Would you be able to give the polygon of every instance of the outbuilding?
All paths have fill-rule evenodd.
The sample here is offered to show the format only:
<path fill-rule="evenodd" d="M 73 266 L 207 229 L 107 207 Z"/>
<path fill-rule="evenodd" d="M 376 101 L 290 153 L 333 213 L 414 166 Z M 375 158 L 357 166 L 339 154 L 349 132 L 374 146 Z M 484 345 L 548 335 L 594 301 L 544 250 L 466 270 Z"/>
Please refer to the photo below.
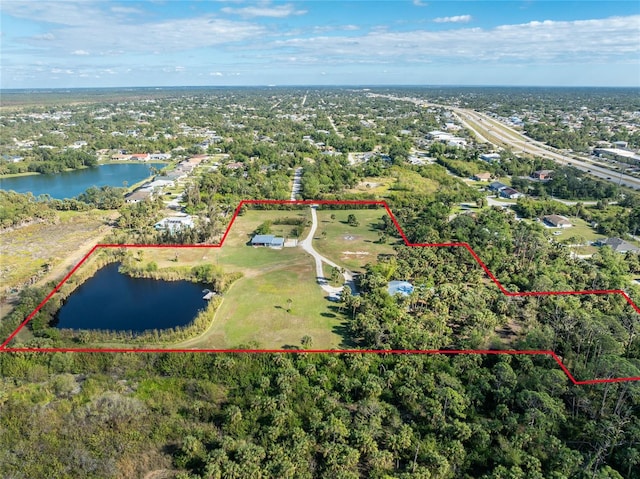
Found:
<path fill-rule="evenodd" d="M 273 235 L 255 235 L 251 241 L 251 246 L 264 246 L 274 248 L 282 248 L 284 245 L 284 237 L 277 237 Z"/>

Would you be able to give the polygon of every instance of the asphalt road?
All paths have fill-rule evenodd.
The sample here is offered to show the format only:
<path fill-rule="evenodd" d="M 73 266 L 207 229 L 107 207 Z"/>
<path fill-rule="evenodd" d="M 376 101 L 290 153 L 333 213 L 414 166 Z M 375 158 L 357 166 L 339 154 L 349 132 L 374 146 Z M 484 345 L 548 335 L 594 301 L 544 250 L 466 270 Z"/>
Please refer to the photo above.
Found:
<path fill-rule="evenodd" d="M 515 130 L 484 114 L 472 110 L 431 103 L 420 100 L 405 97 L 403 98 L 390 95 L 374 95 L 394 100 L 412 102 L 418 105 L 446 109 L 452 111 L 466 128 L 473 132 L 479 142 L 496 144 L 498 142 L 508 145 L 516 153 L 530 154 L 550 159 L 559 164 L 572 166 L 590 175 L 618 185 L 626 186 L 640 191 L 640 179 L 589 161 L 578 159 L 563 152 L 526 136 Z M 494 143 L 491 138 L 498 141 Z"/>
<path fill-rule="evenodd" d="M 470 110 L 454 108 L 452 110 L 463 120 L 471 120 L 475 124 L 470 128 L 484 136 L 492 137 L 510 146 L 514 153 L 532 154 L 553 160 L 559 164 L 572 166 L 593 176 L 621 185 L 640 190 L 640 179 L 587 161 L 577 159 L 538 141 L 534 140 L 483 114 Z"/>

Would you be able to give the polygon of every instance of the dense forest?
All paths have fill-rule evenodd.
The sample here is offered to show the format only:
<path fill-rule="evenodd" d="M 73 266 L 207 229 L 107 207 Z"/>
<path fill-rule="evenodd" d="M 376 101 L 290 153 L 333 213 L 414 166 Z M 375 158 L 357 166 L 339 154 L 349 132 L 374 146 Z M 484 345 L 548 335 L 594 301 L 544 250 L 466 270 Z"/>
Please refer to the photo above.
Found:
<path fill-rule="evenodd" d="M 0 354 L 0 370 L 5 379 L 0 416 L 3 475 L 82 477 L 136 476 L 159 462 L 180 477 L 360 477 L 603 478 L 638 477 L 639 389 L 635 382 L 575 387 L 549 357 L 337 354 L 34 354 Z M 361 348 L 391 349 L 478 348 L 550 349 L 556 351 L 577 378 L 640 376 L 640 318 L 620 298 L 606 296 L 506 298 L 486 282 L 481 270 L 463 248 L 409 248 L 398 245 L 396 254 L 368 267 L 360 282 L 361 296 L 346 295 L 335 311 L 348 319 L 348 333 Z M 473 218 L 465 214 L 448 223 L 448 209 L 442 201 L 404 195 L 392 205 L 410 240 L 434 242 L 451 239 L 469 242 L 508 289 L 524 291 L 551 289 L 619 289 L 628 271 L 640 272 L 637 256 L 622 257 L 604 248 L 591 262 L 571 260 L 567 249 L 548 244 L 539 225 L 517 223 L 506 213 L 491 208 Z M 389 279 L 408 279 L 417 286 L 410 297 L 389 297 L 384 286 Z M 41 292 L 29 291 L 15 315 L 19 317 L 34 307 Z M 393 225 L 382 216 L 379 227 L 394 236 Z M 34 338 L 32 345 L 55 345 L 51 337 Z"/>

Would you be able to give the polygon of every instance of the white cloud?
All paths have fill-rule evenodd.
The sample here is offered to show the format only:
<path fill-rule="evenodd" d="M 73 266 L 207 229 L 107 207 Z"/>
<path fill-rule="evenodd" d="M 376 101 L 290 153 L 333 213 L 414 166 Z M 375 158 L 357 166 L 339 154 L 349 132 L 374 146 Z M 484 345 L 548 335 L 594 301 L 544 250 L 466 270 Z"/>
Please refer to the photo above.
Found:
<path fill-rule="evenodd" d="M 302 15 L 306 13 L 306 10 L 297 10 L 293 4 L 289 4 L 274 6 L 270 5 L 267 3 L 263 3 L 259 5 L 237 8 L 225 7 L 220 10 L 225 13 L 239 15 L 245 17 L 260 17 L 283 18 L 295 15 Z"/>
<path fill-rule="evenodd" d="M 428 6 L 428 3 L 421 0 L 413 0 L 413 5 L 420 7 Z"/>
<path fill-rule="evenodd" d="M 210 72 L 209 75 L 211 76 L 215 76 L 219 77 L 223 76 L 223 73 L 218 71 L 214 72 Z"/>
<path fill-rule="evenodd" d="M 295 56 L 299 58 L 322 58 L 325 63 L 347 63 L 364 60 L 379 63 L 390 59 L 397 64 L 420 58 L 450 62 L 535 62 L 542 63 L 565 62 L 586 62 L 627 58 L 637 64 L 640 46 L 637 41 L 639 31 L 640 15 L 600 19 L 572 21 L 548 21 L 502 26 L 491 29 L 473 28 L 460 28 L 441 31 L 418 30 L 397 32 L 380 30 L 357 36 L 320 36 L 308 38 L 303 37 L 279 40 L 266 45 L 265 49 L 270 50 L 273 60 Z M 278 56 L 279 48 L 283 50 L 282 55 Z"/>
<path fill-rule="evenodd" d="M 114 6 L 110 8 L 110 10 L 115 13 L 126 14 L 140 14 L 145 13 L 141 10 L 136 8 L 131 7 L 115 6 Z"/>
<path fill-rule="evenodd" d="M 433 21 L 437 23 L 468 23 L 472 19 L 471 15 L 460 15 L 456 16 L 444 17 L 435 18 Z"/>
<path fill-rule="evenodd" d="M 3 12 L 8 15 L 33 21 L 45 22 L 62 25 L 75 26 L 80 26 L 85 25 L 89 22 L 95 24 L 100 22 L 103 11 L 94 3 L 87 1 L 57 1 L 40 0 L 27 2 L 11 1 L 3 2 Z"/>
<path fill-rule="evenodd" d="M 38 40 L 51 41 L 56 39 L 54 38 L 56 38 L 54 34 L 49 32 L 49 33 L 42 34 L 36 35 L 32 37 L 33 39 Z"/>
<path fill-rule="evenodd" d="M 345 25 L 337 26 L 325 25 L 320 26 L 316 26 L 312 28 L 313 33 L 323 33 L 335 31 L 357 31 L 361 28 L 355 25 Z M 305 30 L 298 30 L 293 34 L 303 34 Z"/>
<path fill-rule="evenodd" d="M 65 52 L 81 56 L 91 52 L 97 52 L 101 55 L 146 54 L 157 52 L 161 54 L 222 45 L 250 40 L 263 37 L 267 30 L 263 26 L 243 21 L 233 21 L 224 19 L 200 16 L 201 17 L 142 23 L 131 23 L 119 22 L 115 19 L 103 17 L 99 23 L 88 23 L 70 27 L 63 26 L 50 33 L 36 37 L 18 39 L 25 46 L 39 46 L 37 54 L 53 57 L 65 56 Z M 77 49 L 77 45 L 83 45 L 83 49 Z"/>

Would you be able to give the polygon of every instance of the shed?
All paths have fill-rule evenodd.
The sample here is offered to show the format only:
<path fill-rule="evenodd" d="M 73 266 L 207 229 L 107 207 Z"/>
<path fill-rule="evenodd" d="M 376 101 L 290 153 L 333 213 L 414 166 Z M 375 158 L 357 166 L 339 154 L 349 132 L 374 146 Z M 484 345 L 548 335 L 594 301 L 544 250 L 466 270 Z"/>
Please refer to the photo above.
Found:
<path fill-rule="evenodd" d="M 269 246 L 274 239 L 276 237 L 273 235 L 256 235 L 252 238 L 251 242 L 251 246 Z"/>

